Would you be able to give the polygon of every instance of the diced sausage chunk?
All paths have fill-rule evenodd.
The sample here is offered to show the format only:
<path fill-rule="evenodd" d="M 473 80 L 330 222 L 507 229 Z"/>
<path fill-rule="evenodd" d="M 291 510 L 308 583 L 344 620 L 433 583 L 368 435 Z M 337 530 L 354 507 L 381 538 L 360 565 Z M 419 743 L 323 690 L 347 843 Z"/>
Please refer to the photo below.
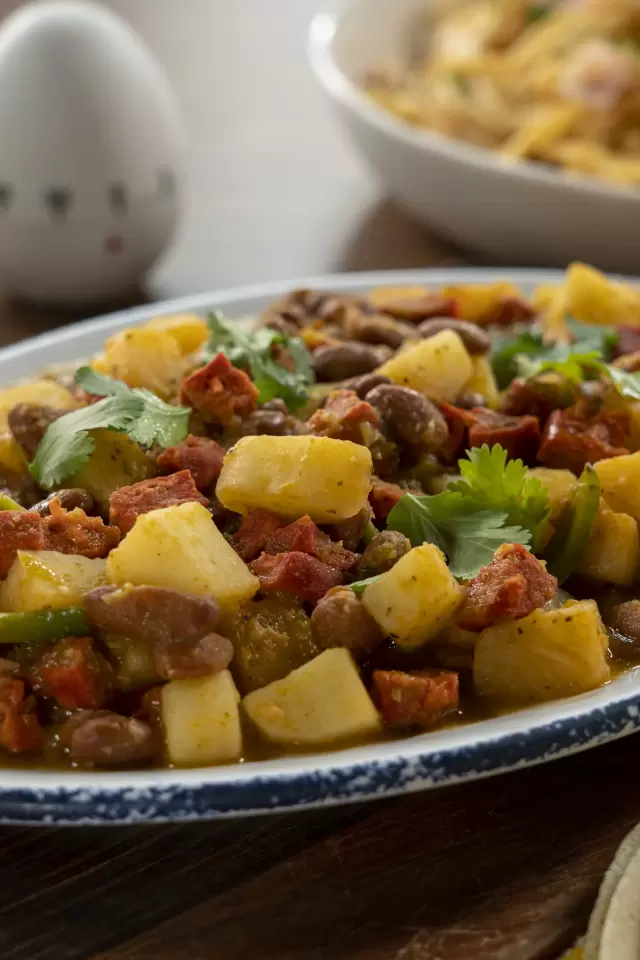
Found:
<path fill-rule="evenodd" d="M 266 537 L 264 551 L 269 554 L 275 554 L 296 551 L 306 553 L 317 558 L 329 566 L 339 570 L 350 570 L 357 564 L 357 556 L 349 550 L 344 549 L 340 543 L 333 542 L 328 535 L 321 531 L 309 516 L 304 516 L 292 523 L 281 527 Z"/>
<path fill-rule="evenodd" d="M 34 667 L 34 675 L 37 685 L 45 694 L 54 698 L 63 709 L 98 709 L 107 702 L 113 685 L 113 676 L 110 664 L 95 650 L 91 636 L 79 638 L 67 638 L 59 641 L 41 655 Z"/>
<path fill-rule="evenodd" d="M 557 579 L 548 573 L 542 564 L 520 544 L 503 544 L 496 552 L 492 561 L 479 572 L 467 585 L 467 596 L 457 620 L 459 626 L 469 631 L 481 631 L 487 627 L 500 621 L 521 619 L 551 600 L 557 589 Z"/>
<path fill-rule="evenodd" d="M 86 712 L 70 719 L 61 733 L 61 740 L 68 743 L 69 755 L 73 761 L 107 766 L 146 761 L 158 756 L 161 751 L 161 739 L 151 725 L 136 717 L 127 717 L 108 711 Z"/>
<path fill-rule="evenodd" d="M 232 539 L 236 551 L 242 559 L 248 562 L 256 558 L 263 552 L 268 537 L 283 525 L 277 516 L 262 508 L 258 508 L 251 511 L 241 524 Z"/>
<path fill-rule="evenodd" d="M 59 500 L 53 499 L 49 505 L 49 515 L 42 520 L 45 530 L 46 548 L 66 554 L 77 554 L 91 559 L 104 558 L 120 541 L 120 532 L 117 527 L 105 525 L 101 517 L 90 517 L 80 508 L 68 511 L 63 508 Z"/>
<path fill-rule="evenodd" d="M 0 514 L 0 578 L 6 576 L 16 556 L 18 550 L 39 550 L 46 548 L 45 530 L 42 518 L 37 514 L 24 511 L 2 510 Z"/>
<path fill-rule="evenodd" d="M 250 570 L 259 578 L 261 591 L 279 590 L 293 593 L 312 602 L 317 602 L 329 589 L 342 583 L 342 573 L 313 557 L 301 552 L 294 552 L 271 555 L 264 553 L 250 564 Z"/>
<path fill-rule="evenodd" d="M 311 615 L 311 624 L 313 639 L 324 649 L 341 646 L 345 647 L 351 651 L 356 659 L 364 660 L 378 647 L 383 638 L 382 632 L 351 589 L 344 586 L 337 586 L 329 590 L 318 602 Z"/>
<path fill-rule="evenodd" d="M 37 752 L 41 749 L 44 739 L 44 731 L 33 708 L 33 697 L 25 698 L 25 686 L 22 680 L 3 675 L 0 679 L 0 748 L 12 754 Z"/>
<path fill-rule="evenodd" d="M 168 640 L 194 640 L 211 633 L 217 625 L 219 617 L 219 606 L 213 598 L 197 596 L 174 590 L 151 586 L 141 585 L 121 588 L 113 586 L 98 587 L 89 592 L 84 599 L 85 613 L 90 624 L 104 634 L 114 634 L 152 642 Z"/>
<path fill-rule="evenodd" d="M 403 727 L 412 726 L 426 728 L 432 727 L 448 713 L 457 710 L 459 702 L 459 687 L 458 674 L 452 671 L 436 669 L 429 669 L 418 672 L 410 673 L 397 670 L 378 670 L 373 673 L 374 698 L 386 725 Z"/>
<path fill-rule="evenodd" d="M 317 410 L 307 422 L 307 432 L 314 435 L 349 441 L 361 444 L 365 442 L 365 424 L 379 426 L 380 422 L 377 414 L 371 404 L 359 398 L 355 391 L 342 389 L 331 392 L 327 398 L 323 407 Z"/>
<path fill-rule="evenodd" d="M 233 659 L 234 649 L 232 642 L 227 638 L 216 633 L 209 633 L 197 639 L 165 638 L 157 642 L 154 649 L 154 659 L 159 675 L 167 680 L 192 678 L 206 676 L 227 668 Z"/>
<path fill-rule="evenodd" d="M 550 467 L 571 470 L 578 475 L 587 463 L 629 454 L 624 445 L 628 417 L 622 412 L 599 413 L 591 417 L 584 417 L 576 406 L 565 410 L 555 410 L 548 419 L 538 457 L 540 461 Z"/>
<path fill-rule="evenodd" d="M 186 470 L 190 472 L 199 491 L 204 492 L 210 490 L 215 483 L 220 473 L 225 452 L 223 448 L 213 439 L 189 435 L 179 444 L 165 449 L 159 456 L 157 461 L 158 469 L 161 474 L 170 474 Z"/>
<path fill-rule="evenodd" d="M 199 492 L 188 469 L 168 476 L 145 480 L 129 486 L 122 487 L 112 493 L 109 501 L 110 509 L 109 515 L 110 523 L 118 527 L 124 535 L 131 530 L 138 516 L 154 510 L 189 502 L 197 502 L 206 506 L 209 502 Z"/>
<path fill-rule="evenodd" d="M 372 486 L 369 496 L 369 502 L 373 510 L 375 520 L 380 523 L 384 523 L 392 509 L 407 491 L 396 484 L 391 482 L 382 481 L 375 477 L 372 480 Z"/>
<path fill-rule="evenodd" d="M 11 408 L 7 417 L 9 428 L 15 440 L 25 453 L 29 460 L 33 459 L 40 443 L 49 425 L 69 411 L 27 403 L 21 403 Z"/>
<path fill-rule="evenodd" d="M 474 408 L 466 413 L 469 425 L 468 442 L 471 447 L 479 447 L 486 444 L 490 447 L 499 443 L 507 452 L 508 457 L 513 459 L 520 458 L 526 463 L 531 463 L 535 458 L 540 442 L 540 429 L 538 419 L 533 415 L 511 416 L 484 408 Z"/>
<path fill-rule="evenodd" d="M 259 392 L 247 374 L 233 366 L 224 354 L 219 353 L 205 366 L 197 370 L 183 381 L 180 394 L 180 402 L 197 410 L 204 419 L 229 427 L 236 417 L 244 418 L 252 412 L 256 405 Z"/>

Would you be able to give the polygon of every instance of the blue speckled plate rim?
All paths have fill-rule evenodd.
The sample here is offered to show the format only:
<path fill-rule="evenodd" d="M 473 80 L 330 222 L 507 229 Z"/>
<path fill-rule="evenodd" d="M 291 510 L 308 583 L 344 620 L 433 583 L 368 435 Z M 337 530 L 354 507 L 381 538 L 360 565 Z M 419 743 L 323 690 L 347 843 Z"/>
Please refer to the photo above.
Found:
<path fill-rule="evenodd" d="M 640 727 L 640 690 L 633 671 L 598 691 L 524 710 L 508 716 L 411 739 L 324 754 L 190 771 L 72 772 L 0 769 L 0 824 L 81 825 L 188 821 L 301 809 L 392 796 L 480 778 L 549 761 L 631 734 Z M 259 284 L 142 306 L 62 328 L 0 350 L 0 379 L 4 382 L 38 372 L 45 365 L 68 359 L 69 346 L 77 346 L 70 359 L 79 359 L 98 349 L 104 336 L 120 328 L 159 315 L 225 306 L 245 312 L 244 304 L 265 302 L 299 286 L 355 291 L 381 285 L 472 283 L 506 278 L 524 287 L 557 281 L 562 275 L 561 271 L 455 267 L 424 270 L 383 271 L 299 278 L 285 282 Z"/>

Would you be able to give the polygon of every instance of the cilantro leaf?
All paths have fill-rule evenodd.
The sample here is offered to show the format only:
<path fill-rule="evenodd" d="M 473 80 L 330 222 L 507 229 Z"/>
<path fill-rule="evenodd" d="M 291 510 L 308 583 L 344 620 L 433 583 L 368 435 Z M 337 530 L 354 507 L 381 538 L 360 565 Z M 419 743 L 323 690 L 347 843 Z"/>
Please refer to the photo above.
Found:
<path fill-rule="evenodd" d="M 640 399 L 640 374 L 626 371 L 624 369 L 613 366 L 606 367 L 607 374 L 615 385 L 618 391 L 623 397 L 627 397 L 638 400 Z"/>
<path fill-rule="evenodd" d="M 216 311 L 209 314 L 210 339 L 208 349 L 210 355 L 220 352 L 224 353 L 233 364 L 249 373 L 259 392 L 259 402 L 263 403 L 281 397 L 292 411 L 306 404 L 308 396 L 306 387 L 315 381 L 310 354 L 302 340 L 265 327 L 253 332 L 249 332 L 226 320 L 220 312 Z M 293 371 L 274 360 L 273 350 L 277 345 L 287 350 L 292 361 Z"/>
<path fill-rule="evenodd" d="M 584 469 L 573 491 L 571 500 L 564 511 L 553 535 L 545 551 L 548 571 L 556 577 L 561 585 L 577 566 L 590 538 L 593 525 L 598 511 L 600 498 L 600 484 L 597 472 L 588 464 Z"/>
<path fill-rule="evenodd" d="M 348 585 L 357 594 L 363 593 L 366 587 L 380 579 L 383 574 L 377 574 L 362 580 L 356 581 Z"/>
<path fill-rule="evenodd" d="M 87 462 L 95 447 L 95 442 L 89 434 L 90 430 L 100 428 L 128 431 L 142 413 L 144 400 L 132 391 L 125 395 L 110 396 L 88 406 L 80 408 L 62 416 L 49 425 L 29 467 L 31 474 L 39 485 L 46 489 L 53 488 L 66 477 L 76 472 Z"/>
<path fill-rule="evenodd" d="M 487 509 L 503 513 L 509 523 L 529 531 L 534 547 L 540 531 L 550 512 L 549 498 L 546 489 L 538 478 L 530 476 L 522 461 L 517 459 L 507 461 L 507 452 L 498 443 L 490 448 L 486 444 L 467 451 L 467 458 L 457 461 L 463 479 L 450 483 L 448 490 L 461 495 L 477 509 Z"/>
<path fill-rule="evenodd" d="M 98 396 L 109 396 L 124 395 L 130 393 L 131 389 L 124 382 L 99 373 L 89 366 L 82 366 L 76 371 L 75 378 L 75 382 L 88 393 Z"/>
<path fill-rule="evenodd" d="M 187 436 L 189 419 L 191 412 L 189 407 L 178 406 L 167 404 L 154 394 L 146 389 L 137 389 L 131 392 L 143 399 L 144 404 L 141 413 L 129 431 L 129 437 L 143 446 L 150 447 L 157 444 L 164 448 L 177 444 Z"/>
<path fill-rule="evenodd" d="M 544 342 L 541 334 L 531 330 L 528 326 L 524 329 L 521 324 L 519 331 L 516 326 L 510 332 L 498 331 L 492 334 L 492 345 L 491 360 L 493 371 L 500 389 L 505 389 L 518 373 L 516 358 L 524 355 L 539 356 L 544 349 Z"/>
<path fill-rule="evenodd" d="M 528 546 L 530 541 L 530 532 L 519 527 L 506 525 L 507 515 L 503 512 L 480 508 L 461 493 L 448 491 L 432 496 L 416 496 L 412 494 L 405 494 L 392 509 L 387 520 L 387 527 L 404 533 L 415 546 L 425 542 L 433 543 L 440 548 L 447 557 L 452 574 L 461 579 L 468 579 L 476 575 L 481 568 L 490 562 L 497 548 L 504 543 L 518 543 Z"/>
<path fill-rule="evenodd" d="M 518 374 L 527 379 L 547 371 L 555 372 L 575 383 L 580 383 L 587 379 L 591 379 L 595 377 L 606 368 L 601 359 L 600 351 L 592 351 L 585 353 L 568 353 L 564 359 L 533 359 L 528 356 L 520 355 L 515 358 Z"/>

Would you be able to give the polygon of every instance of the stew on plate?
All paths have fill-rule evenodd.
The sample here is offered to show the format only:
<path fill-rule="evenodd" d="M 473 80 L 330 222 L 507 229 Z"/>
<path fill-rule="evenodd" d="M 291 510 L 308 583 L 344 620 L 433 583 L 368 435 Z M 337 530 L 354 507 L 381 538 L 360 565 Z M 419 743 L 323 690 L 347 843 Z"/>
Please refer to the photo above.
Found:
<path fill-rule="evenodd" d="M 270 757 L 288 750 L 324 750 L 385 737 L 406 736 L 597 688 L 640 660 L 640 291 L 574 263 L 560 285 L 539 287 L 529 298 L 510 282 L 428 288 L 377 288 L 365 296 L 296 289 L 248 325 L 219 314 L 163 316 L 113 335 L 94 359 L 0 391 L 0 745 L 4 763 L 110 768 L 128 765 L 207 765 Z"/>

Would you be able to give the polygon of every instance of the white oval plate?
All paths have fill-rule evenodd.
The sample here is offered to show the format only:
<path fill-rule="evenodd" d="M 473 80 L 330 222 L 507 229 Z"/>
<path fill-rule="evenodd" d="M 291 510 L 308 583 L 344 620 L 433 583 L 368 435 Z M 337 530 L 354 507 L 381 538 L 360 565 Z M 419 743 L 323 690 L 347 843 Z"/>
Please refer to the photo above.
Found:
<path fill-rule="evenodd" d="M 494 719 L 396 741 L 311 755 L 211 768 L 105 772 L 0 769 L 0 822 L 80 824 L 207 819 L 345 802 L 417 791 L 500 773 L 561 757 L 634 732 L 640 725 L 640 676 L 633 670 L 598 690 L 568 699 L 551 702 Z M 0 351 L 0 384 L 31 375 L 52 364 L 84 358 L 100 349 L 105 338 L 115 331 L 157 315 L 221 308 L 230 316 L 246 316 L 259 311 L 279 295 L 300 286 L 360 292 L 379 285 L 474 283 L 508 277 L 526 292 L 539 283 L 557 282 L 562 275 L 556 271 L 463 269 L 400 271 L 306 278 L 181 299 L 122 312 L 61 329 Z"/>

